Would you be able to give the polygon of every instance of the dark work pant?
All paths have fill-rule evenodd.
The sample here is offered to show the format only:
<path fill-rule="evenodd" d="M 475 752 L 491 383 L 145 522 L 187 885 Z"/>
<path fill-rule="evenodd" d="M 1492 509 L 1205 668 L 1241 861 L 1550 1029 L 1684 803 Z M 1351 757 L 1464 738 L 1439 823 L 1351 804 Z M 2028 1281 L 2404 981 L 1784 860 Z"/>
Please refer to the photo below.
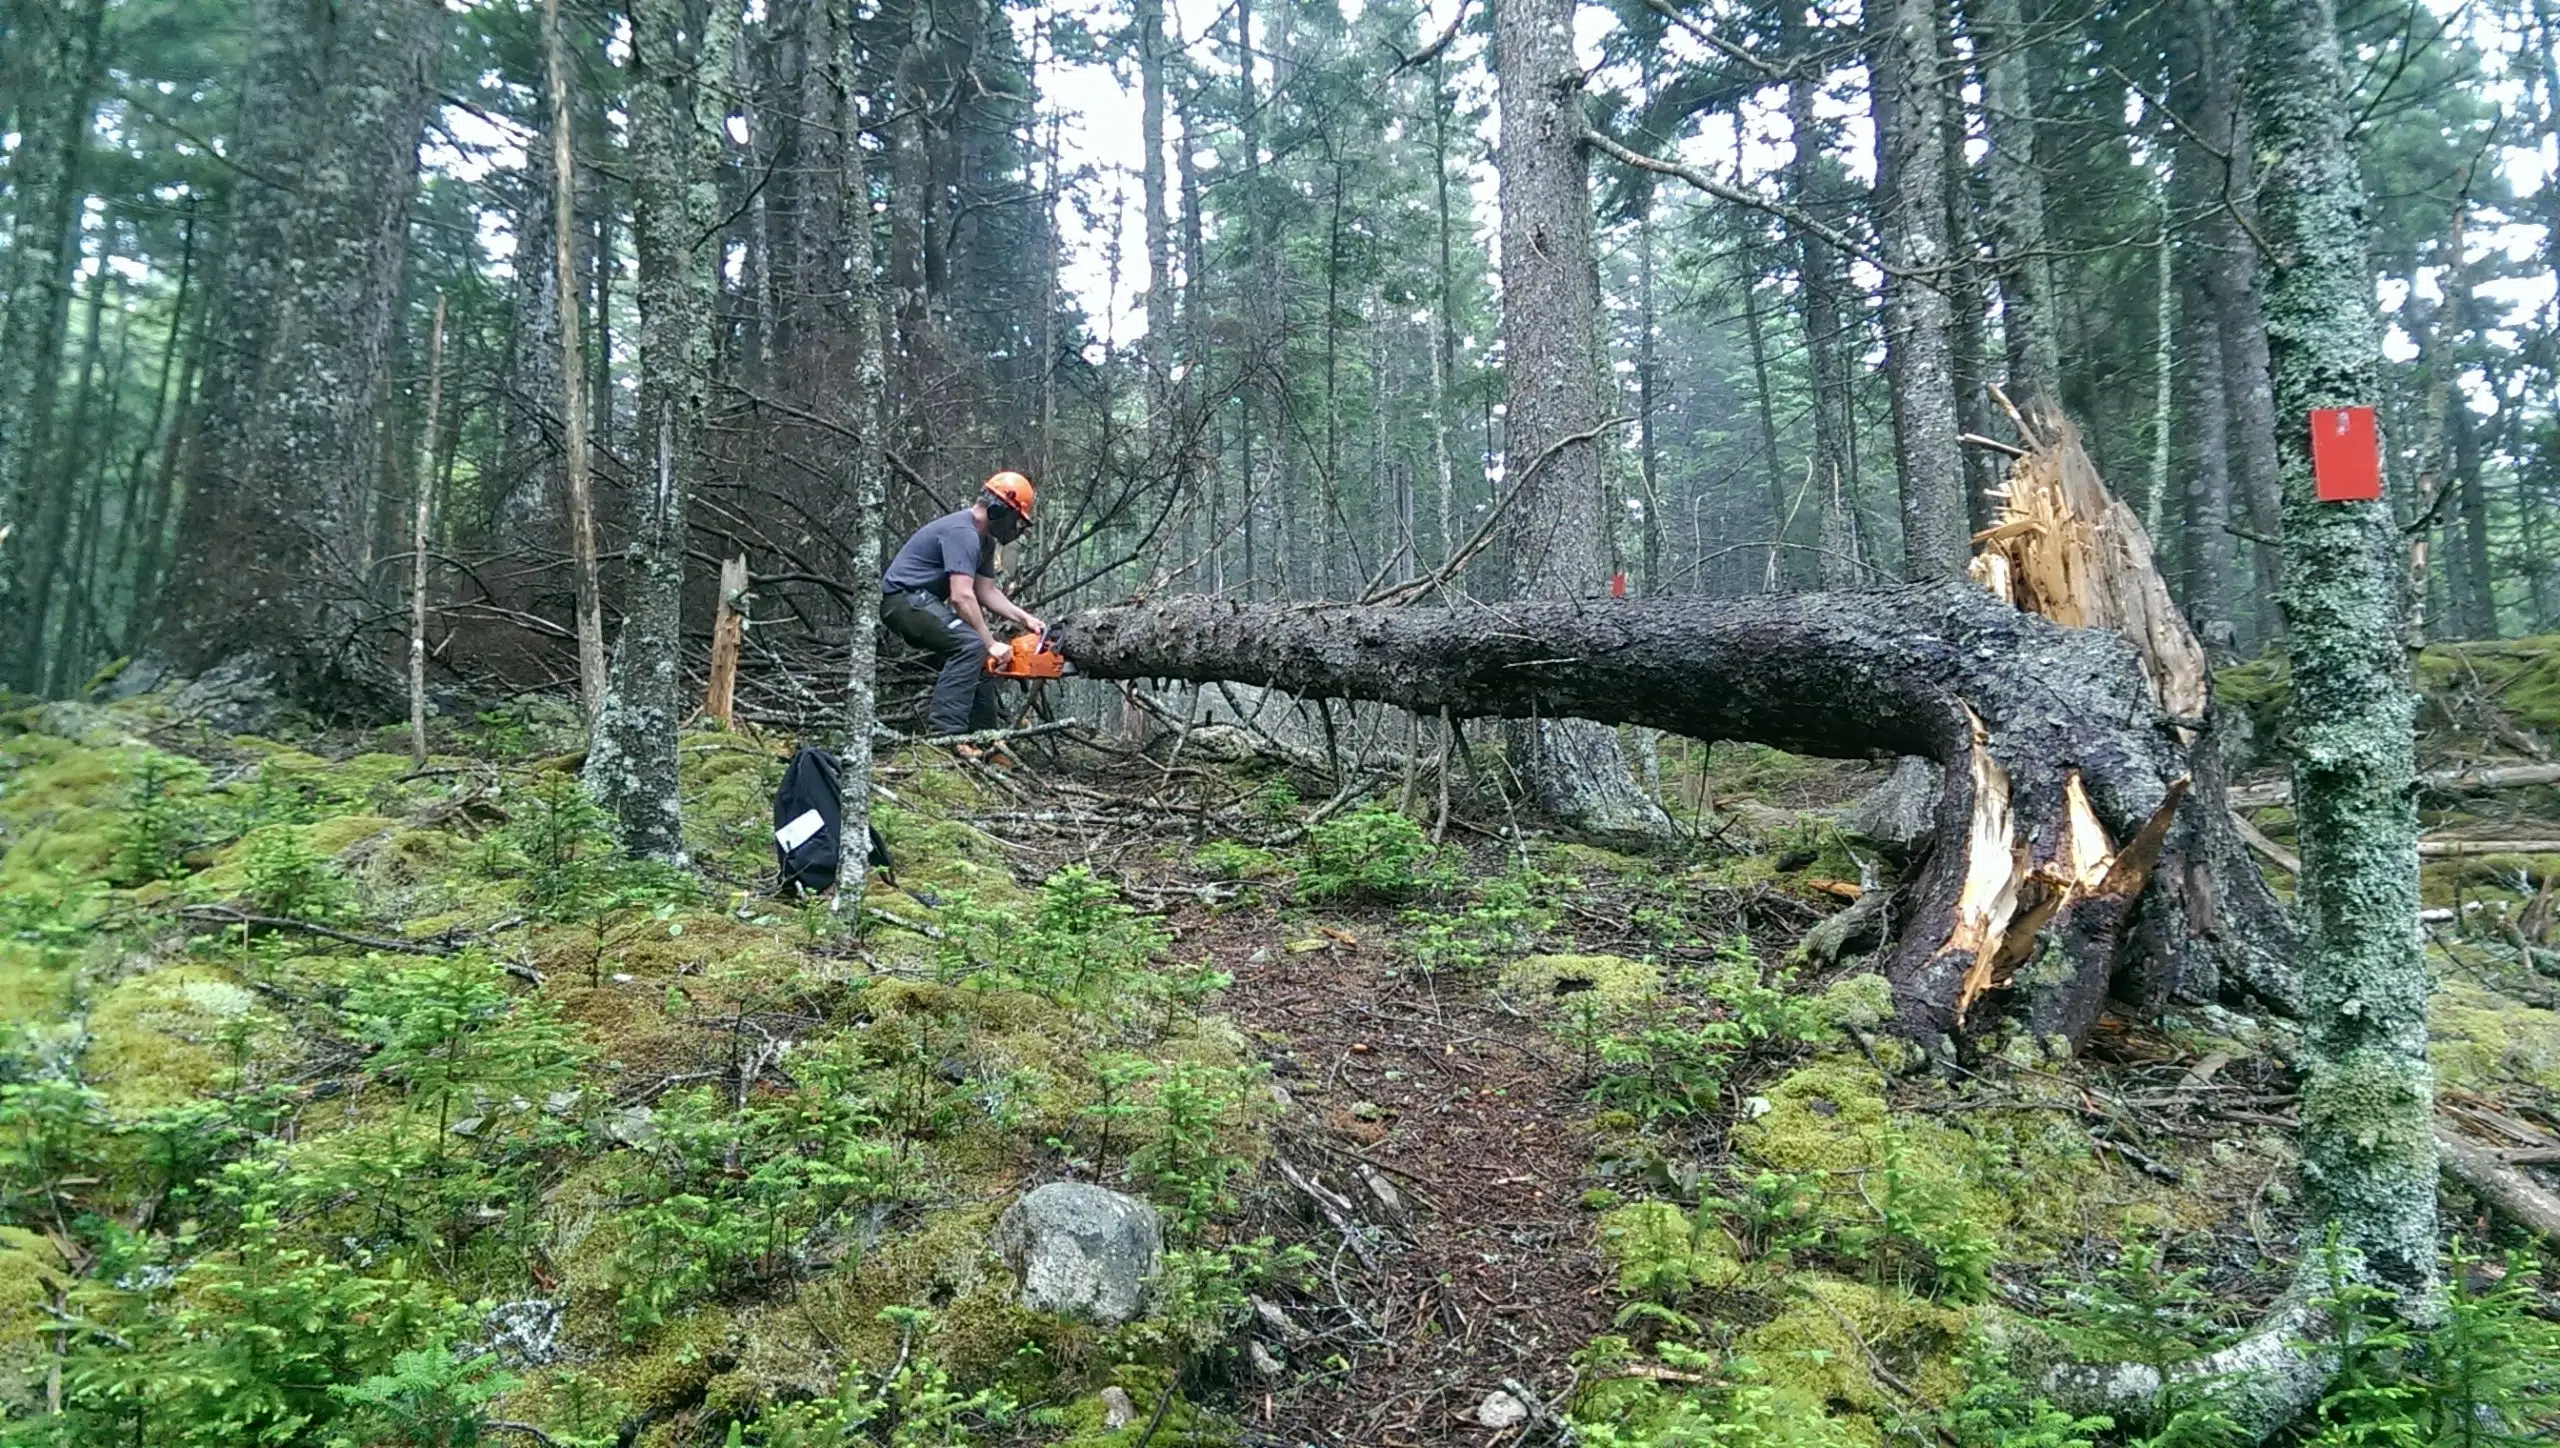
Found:
<path fill-rule="evenodd" d="M 880 616 L 900 638 L 940 659 L 940 670 L 927 707 L 929 728 L 934 734 L 961 734 L 997 728 L 1000 724 L 998 696 L 999 676 L 986 672 L 984 642 L 945 600 L 921 589 L 884 596 Z"/>

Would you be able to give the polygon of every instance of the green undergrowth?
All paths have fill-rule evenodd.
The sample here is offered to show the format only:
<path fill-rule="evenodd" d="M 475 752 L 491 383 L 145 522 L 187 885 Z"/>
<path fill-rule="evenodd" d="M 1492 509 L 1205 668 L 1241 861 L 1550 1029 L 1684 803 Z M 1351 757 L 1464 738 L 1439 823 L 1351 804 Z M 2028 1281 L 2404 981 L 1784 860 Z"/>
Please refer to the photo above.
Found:
<path fill-rule="evenodd" d="M 1583 1444 L 1842 1448 L 1933 1442 L 1966 1448 L 2216 1444 L 2225 1411 L 2210 1394 L 2173 1393 L 2114 1420 L 2078 1416 L 2042 1395 L 2046 1371 L 2061 1361 L 2178 1362 L 2243 1330 L 2290 1273 L 2293 1150 L 2286 1131 L 2239 1124 L 2187 1135 L 2144 1132 L 2127 1152 L 2075 1068 L 2029 1057 L 1954 1085 L 1912 1064 L 1880 1030 L 1892 1007 L 1883 979 L 1855 971 L 1811 982 L 1794 976 L 1783 951 L 1739 936 L 1664 929 L 1665 954 L 1524 953 L 1501 962 L 1493 989 L 1556 1035 L 1584 1088 L 1596 1136 L 1591 1233 L 1618 1303 L 1613 1329 L 1580 1351 L 1570 1413 Z M 2492 1255 L 2451 1263 L 2443 1329 L 2411 1339 L 2377 1326 L 2375 1351 L 2293 1442 L 2523 1442 L 2552 1425 L 2560 1367 L 2533 1257 Z M 2449 1086 L 2512 1093 L 2551 1071 L 2550 1017 L 2483 990 L 2449 986 L 2438 999 L 2436 1056 Z M 2272 1046 L 2250 1023 L 2209 1015 L 2165 1027 L 2181 1055 L 2248 1058 Z"/>
<path fill-rule="evenodd" d="M 2481 735 L 2490 731 L 2482 726 L 2504 722 L 2528 731 L 2560 732 L 2560 634 L 2512 639 L 2431 643 L 2415 659 L 2412 680 L 2423 700 L 2419 727 L 2428 733 Z M 2246 713 L 2259 750 L 2270 753 L 2280 738 L 2288 686 L 2287 664 L 2278 652 L 2216 672 L 2218 702 Z"/>
<path fill-rule="evenodd" d="M 1819 1041 L 1743 1107 L 1726 1160 L 1705 1167 L 1627 1141 L 1601 1164 L 1627 1185 L 1593 1193 L 1594 1235 L 1620 1301 L 1615 1328 L 1576 1357 L 1585 1386 L 1571 1406 L 1583 1443 L 1844 1448 L 1931 1441 L 1983 1448 L 2230 1444 L 2224 1382 L 2177 1387 L 2113 1418 L 2076 1416 L 2039 1389 L 2059 1362 L 2177 1364 L 2235 1339 L 2255 1311 L 2209 1278 L 2288 1153 L 2281 1140 L 2233 1138 L 2176 1154 L 2182 1180 L 2169 1184 L 2110 1155 L 2081 1123 L 2076 1086 L 2005 1080 L 1995 1093 L 1893 1082 L 1860 1055 L 1842 1054 Z M 2560 1330 L 2543 1314 L 2541 1264 L 2521 1248 L 2500 1256 L 2455 1244 L 2438 1326 L 2415 1333 L 2390 1321 L 2362 1289 L 2338 1285 L 2329 1306 L 2352 1320 L 2363 1347 L 2317 1414 L 2292 1441 L 2315 1443 L 2525 1443 L 2560 1419 Z"/>
<path fill-rule="evenodd" d="M 0 1444 L 460 1444 L 491 1419 L 529 1424 L 562 1445 L 1108 1442 L 1096 1394 L 1115 1383 L 1192 1442 L 1230 1441 L 1207 1387 L 1233 1370 L 1246 1292 L 1282 1290 L 1303 1256 L 1242 1232 L 1238 1186 L 1262 1156 L 1273 1096 L 1216 999 L 1228 981 L 1089 871 L 1017 879 L 1003 847 L 955 818 L 981 787 L 920 756 L 891 761 L 878 823 L 900 866 L 859 918 L 751 893 L 769 866 L 769 809 L 781 751 L 739 734 L 688 733 L 682 760 L 691 872 L 621 859 L 573 773 L 574 721 L 539 703 L 490 710 L 420 770 L 371 741 L 222 739 L 170 728 L 149 699 L 103 708 L 52 705 L 0 717 Z M 1110 1331 L 1029 1314 L 988 1244 L 995 1217 L 1024 1186 L 1066 1176 L 1151 1198 L 1166 1216 L 1168 1260 L 1148 1318 Z"/>

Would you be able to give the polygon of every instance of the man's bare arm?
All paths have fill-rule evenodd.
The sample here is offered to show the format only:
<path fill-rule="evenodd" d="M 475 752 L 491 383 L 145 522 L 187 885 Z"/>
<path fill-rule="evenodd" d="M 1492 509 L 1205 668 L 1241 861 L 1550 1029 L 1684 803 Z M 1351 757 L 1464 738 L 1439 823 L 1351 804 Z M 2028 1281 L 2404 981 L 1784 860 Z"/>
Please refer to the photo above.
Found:
<path fill-rule="evenodd" d="M 1014 603 L 993 579 L 973 580 L 974 590 L 987 609 L 1029 631 L 1036 633 L 1047 627 L 1043 620 Z"/>
<path fill-rule="evenodd" d="M 981 606 L 979 582 L 971 575 L 956 573 L 949 576 L 949 600 L 954 611 L 976 631 L 985 647 L 992 656 L 1010 652 L 995 639 Z M 986 590 L 993 592 L 992 582 L 985 585 Z"/>

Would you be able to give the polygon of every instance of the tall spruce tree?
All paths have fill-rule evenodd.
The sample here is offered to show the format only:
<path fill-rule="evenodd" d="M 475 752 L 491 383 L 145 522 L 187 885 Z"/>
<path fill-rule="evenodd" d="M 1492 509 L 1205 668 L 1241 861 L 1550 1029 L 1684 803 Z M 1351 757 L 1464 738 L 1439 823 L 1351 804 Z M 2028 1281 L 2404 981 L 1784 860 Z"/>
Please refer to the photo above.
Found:
<path fill-rule="evenodd" d="M 1516 491 L 1506 529 L 1516 596 L 1526 599 L 1606 599 L 1610 581 L 1610 510 L 1602 485 L 1599 446 L 1608 425 L 1601 408 L 1601 360 L 1594 352 L 1599 301 L 1583 135 L 1581 70 L 1573 51 L 1574 0 L 1503 0 L 1497 10 L 1503 325 L 1507 395 L 1505 445 L 1506 486 Z M 1653 834 L 1665 825 L 1660 811 L 1635 781 L 1614 731 L 1575 720 L 1533 720 L 1514 726 L 1510 744 L 1515 767 L 1535 802 L 1550 815 L 1584 829 Z"/>
<path fill-rule="evenodd" d="M 2247 96 L 2262 173 L 2259 205 L 2269 253 L 2265 306 L 2283 484 L 2284 606 L 2290 673 L 2287 735 L 2301 838 L 2304 1006 L 2302 1168 L 2315 1232 L 2330 1232 L 2358 1275 L 2393 1290 L 2408 1310 L 2425 1311 L 2437 1281 L 2437 1169 L 2427 1023 L 2432 974 L 2419 937 L 2414 768 L 2414 701 L 2401 637 L 2404 543 L 2389 502 L 2321 502 L 2316 495 L 2312 451 L 2313 410 L 2373 406 L 2380 400 L 2382 357 L 2366 243 L 2365 197 L 2348 142 L 2350 118 L 2332 0 L 2253 0 L 2247 11 L 2251 68 Z"/>
<path fill-rule="evenodd" d="M 626 608 L 583 776 L 587 786 L 615 817 L 617 840 L 631 854 L 681 861 L 685 854 L 679 786 L 678 734 L 686 708 L 681 625 L 688 501 L 699 472 L 701 423 L 713 383 L 712 315 L 719 239 L 718 192 L 711 179 L 723 151 L 725 109 L 711 78 L 731 69 L 739 17 L 734 5 L 716 0 L 699 19 L 679 0 L 638 0 L 632 7 L 631 169 L 636 183 L 641 350 L 640 434 L 647 442 L 642 480 L 632 491 Z"/>

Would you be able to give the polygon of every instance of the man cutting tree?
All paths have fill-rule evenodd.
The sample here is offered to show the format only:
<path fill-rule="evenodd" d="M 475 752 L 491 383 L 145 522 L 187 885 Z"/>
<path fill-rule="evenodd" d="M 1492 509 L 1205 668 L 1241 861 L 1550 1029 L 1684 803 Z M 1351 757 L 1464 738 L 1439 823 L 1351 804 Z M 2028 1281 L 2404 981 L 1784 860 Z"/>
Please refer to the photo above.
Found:
<path fill-rule="evenodd" d="M 1016 541 L 1030 525 L 1036 495 L 1029 479 L 1006 470 L 989 477 L 972 506 L 929 521 L 905 541 L 883 574 L 882 618 L 900 638 L 941 658 L 940 671 L 929 698 L 928 723 L 933 734 L 953 735 L 986 731 L 998 727 L 997 690 L 1001 677 L 987 667 L 991 659 L 1000 667 L 1011 651 L 992 631 L 990 615 L 1037 634 L 1046 623 L 1008 598 L 997 581 L 999 547 Z M 963 758 L 977 759 L 979 751 L 965 742 L 957 747 Z"/>

